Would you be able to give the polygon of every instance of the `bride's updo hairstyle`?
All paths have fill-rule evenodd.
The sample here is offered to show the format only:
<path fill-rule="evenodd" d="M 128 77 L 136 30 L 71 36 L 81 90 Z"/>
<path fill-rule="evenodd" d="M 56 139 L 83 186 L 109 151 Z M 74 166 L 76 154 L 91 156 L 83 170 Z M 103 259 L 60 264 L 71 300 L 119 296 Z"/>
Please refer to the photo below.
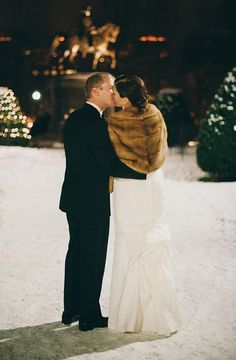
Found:
<path fill-rule="evenodd" d="M 141 112 L 145 110 L 147 106 L 148 102 L 148 93 L 145 85 L 142 79 L 137 76 L 133 75 L 121 75 L 116 78 L 115 83 L 116 88 L 119 93 L 120 97 L 127 97 L 133 106 L 134 106 Z"/>

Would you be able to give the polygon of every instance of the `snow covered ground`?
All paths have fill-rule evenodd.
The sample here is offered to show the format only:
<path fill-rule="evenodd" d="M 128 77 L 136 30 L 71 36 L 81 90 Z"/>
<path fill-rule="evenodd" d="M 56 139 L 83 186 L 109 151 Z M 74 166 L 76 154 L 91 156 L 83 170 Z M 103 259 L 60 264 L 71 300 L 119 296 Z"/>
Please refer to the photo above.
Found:
<path fill-rule="evenodd" d="M 184 319 L 183 329 L 170 338 L 159 339 L 147 334 L 117 334 L 106 329 L 94 330 L 85 334 L 80 332 L 74 327 L 65 328 L 59 323 L 62 309 L 64 265 L 64 259 L 68 242 L 67 225 L 65 215 L 58 210 L 59 195 L 64 174 L 64 154 L 62 149 L 41 149 L 0 146 L 0 241 L 1 245 L 0 262 L 1 279 L 0 322 L 0 331 L 1 339 L 12 339 L 0 343 L 0 357 L 5 360 L 10 359 L 84 359 L 91 360 L 98 359 L 187 360 L 236 360 L 236 210 L 236 183 L 203 183 L 196 180 L 203 175 L 196 165 L 194 152 L 191 148 L 182 155 L 175 149 L 171 150 L 164 171 L 166 179 L 166 193 L 168 205 L 170 225 L 173 237 L 172 245 L 177 292 Z M 51 332 L 60 327 L 60 347 L 57 340 L 57 354 L 40 355 L 40 346 L 37 353 L 26 351 L 35 337 L 45 331 Z M 109 293 L 114 235 L 112 226 L 109 242 L 108 256 L 101 301 L 104 314 L 108 313 Z M 26 334 L 22 338 L 21 345 L 17 348 L 17 337 L 13 334 Z M 47 346 L 53 349 L 56 340 L 52 337 L 52 343 L 48 339 Z M 65 351 L 67 345 L 74 342 L 78 347 L 68 346 L 69 351 Z M 23 342 L 28 336 L 32 336 L 31 342 Z"/>

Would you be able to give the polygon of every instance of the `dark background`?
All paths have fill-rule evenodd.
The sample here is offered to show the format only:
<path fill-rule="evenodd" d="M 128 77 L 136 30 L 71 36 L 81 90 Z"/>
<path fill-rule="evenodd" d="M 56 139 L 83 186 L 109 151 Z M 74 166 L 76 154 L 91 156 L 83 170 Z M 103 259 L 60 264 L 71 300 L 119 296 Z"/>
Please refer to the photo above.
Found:
<path fill-rule="evenodd" d="M 201 120 L 214 94 L 227 72 L 235 65 L 236 53 L 236 27 L 234 23 L 236 10 L 236 0 L 135 0 L 128 0 L 110 1 L 106 0 L 88 1 L 69 0 L 65 1 L 43 0 L 39 1 L 19 0 L 1 1 L 0 14 L 0 36 L 12 36 L 12 42 L 0 42 L 0 86 L 8 86 L 13 88 L 20 99 L 23 107 L 28 114 L 34 110 L 30 95 L 34 88 L 45 89 L 49 78 L 32 76 L 32 71 L 36 69 L 47 68 L 49 48 L 55 34 L 59 32 L 68 33 L 80 29 L 81 23 L 81 10 L 88 5 L 92 5 L 92 17 L 95 25 L 99 26 L 109 22 L 113 22 L 119 25 L 121 29 L 116 45 L 118 63 L 116 69 L 111 72 L 115 75 L 126 72 L 134 73 L 144 78 L 151 93 L 155 94 L 163 87 L 169 86 L 179 88 L 183 90 L 193 116 L 196 122 Z M 139 40 L 140 35 L 148 35 L 165 36 L 168 40 L 163 43 L 144 43 Z M 82 71 L 90 71 L 89 64 L 81 68 Z M 103 65 L 97 70 L 110 70 Z M 26 55 L 26 50 L 30 50 L 30 55 Z"/>
<path fill-rule="evenodd" d="M 88 5 L 92 5 L 94 22 L 98 25 L 103 24 L 108 21 L 114 22 L 120 25 L 122 29 L 123 37 L 130 40 L 141 33 L 163 33 L 175 40 L 184 40 L 192 34 L 201 36 L 212 35 L 218 36 L 224 39 L 232 35 L 232 41 L 235 33 L 234 19 L 236 6 L 234 0 L 145 0 L 121 0 L 117 1 L 99 0 L 92 1 L 74 0 L 42 0 L 38 1 L 22 0 L 10 0 L 8 1 L 1 1 L 0 22 L 0 32 L 16 35 L 24 40 L 36 41 L 38 45 L 44 45 L 48 44 L 50 38 L 57 31 L 68 31 L 79 26 L 80 15 L 80 11 Z"/>

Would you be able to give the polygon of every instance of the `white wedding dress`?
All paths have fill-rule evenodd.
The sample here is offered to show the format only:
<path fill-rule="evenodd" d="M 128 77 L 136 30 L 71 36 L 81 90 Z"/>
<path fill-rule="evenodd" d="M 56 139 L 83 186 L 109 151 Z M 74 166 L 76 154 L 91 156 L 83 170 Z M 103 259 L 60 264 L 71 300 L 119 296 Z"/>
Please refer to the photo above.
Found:
<path fill-rule="evenodd" d="M 160 169 L 147 175 L 147 180 L 115 179 L 113 199 L 115 226 L 115 241 L 111 288 L 109 318 L 108 328 L 123 332 L 154 332 L 160 335 L 169 335 L 179 329 L 181 325 L 181 321 L 172 274 L 171 257 L 169 245 L 170 233 L 166 217 L 166 212 L 162 170 Z"/>

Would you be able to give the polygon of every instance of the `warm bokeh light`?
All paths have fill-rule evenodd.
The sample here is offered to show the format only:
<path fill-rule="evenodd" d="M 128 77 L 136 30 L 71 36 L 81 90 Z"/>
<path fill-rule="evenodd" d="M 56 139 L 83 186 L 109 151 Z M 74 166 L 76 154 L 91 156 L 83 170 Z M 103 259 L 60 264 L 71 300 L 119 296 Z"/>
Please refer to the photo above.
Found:
<path fill-rule="evenodd" d="M 32 71 L 32 75 L 34 76 L 38 76 L 39 75 L 39 71 L 35 69 L 33 70 Z"/>
<path fill-rule="evenodd" d="M 189 141 L 188 144 L 189 147 L 193 147 L 198 145 L 198 141 Z"/>
<path fill-rule="evenodd" d="M 72 75 L 77 73 L 77 71 L 72 69 L 69 69 L 65 70 L 65 73 L 68 75 Z"/>
<path fill-rule="evenodd" d="M 164 42 L 168 39 L 166 37 L 162 36 L 146 35 L 148 36 L 140 36 L 139 40 L 143 42 Z"/>
<path fill-rule="evenodd" d="M 24 55 L 27 56 L 29 56 L 31 54 L 31 50 L 27 49 L 24 51 Z"/>
<path fill-rule="evenodd" d="M 160 58 L 163 58 L 168 57 L 168 52 L 164 51 L 162 52 L 160 52 Z"/>
<path fill-rule="evenodd" d="M 32 118 L 29 116 L 27 116 L 26 121 L 26 125 L 28 129 L 31 129 L 33 125 L 33 121 L 34 122 Z"/>
<path fill-rule="evenodd" d="M 12 38 L 8 36 L 0 36 L 0 42 L 8 42 L 12 41 Z"/>

